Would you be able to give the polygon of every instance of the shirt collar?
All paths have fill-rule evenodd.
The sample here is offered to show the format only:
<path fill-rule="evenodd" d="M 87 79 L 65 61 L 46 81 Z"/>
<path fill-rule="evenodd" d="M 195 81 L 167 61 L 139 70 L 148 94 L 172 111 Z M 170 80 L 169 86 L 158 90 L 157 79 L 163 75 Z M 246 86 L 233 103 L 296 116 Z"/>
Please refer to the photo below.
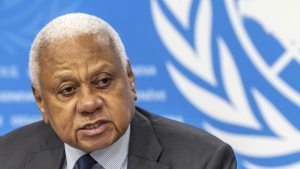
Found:
<path fill-rule="evenodd" d="M 127 158 L 128 152 L 129 143 L 130 131 L 130 125 L 129 125 L 124 135 L 118 140 L 113 144 L 108 147 L 95 151 L 89 154 L 94 158 L 94 159 L 106 169 L 117 168 L 119 169 Z M 87 153 L 83 151 L 72 147 L 65 143 L 66 162 L 67 166 L 66 169 L 73 169 L 77 160 L 83 155 Z"/>

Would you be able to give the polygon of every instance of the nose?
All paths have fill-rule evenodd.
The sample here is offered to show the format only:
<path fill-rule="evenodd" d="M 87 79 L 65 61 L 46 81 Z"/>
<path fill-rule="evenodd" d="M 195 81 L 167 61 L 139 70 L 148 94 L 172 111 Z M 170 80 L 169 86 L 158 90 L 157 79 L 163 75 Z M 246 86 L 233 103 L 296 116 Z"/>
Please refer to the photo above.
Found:
<path fill-rule="evenodd" d="M 96 111 L 96 110 L 101 108 L 103 103 L 103 102 L 100 96 L 97 95 L 95 91 L 89 90 L 82 90 L 79 97 L 76 108 L 78 113 L 92 113 Z"/>

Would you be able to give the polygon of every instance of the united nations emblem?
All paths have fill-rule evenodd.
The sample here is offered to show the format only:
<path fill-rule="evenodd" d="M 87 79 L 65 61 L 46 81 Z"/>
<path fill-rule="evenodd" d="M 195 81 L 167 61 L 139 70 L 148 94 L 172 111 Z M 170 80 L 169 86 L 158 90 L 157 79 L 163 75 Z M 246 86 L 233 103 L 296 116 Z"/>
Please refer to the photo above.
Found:
<path fill-rule="evenodd" d="M 187 0 L 183 1 L 159 0 L 151 0 L 151 8 L 154 24 L 163 43 L 174 59 L 166 60 L 166 66 L 171 78 L 178 89 L 191 104 L 207 117 L 202 124 L 203 128 L 232 145 L 238 157 L 239 167 L 257 169 L 300 168 L 300 140 L 299 123 L 295 123 L 300 119 L 299 113 L 300 101 L 300 82 L 296 75 L 300 70 L 300 17 L 300 1 L 293 0 L 289 1 L 283 0 L 225 0 L 221 1 L 205 0 Z"/>

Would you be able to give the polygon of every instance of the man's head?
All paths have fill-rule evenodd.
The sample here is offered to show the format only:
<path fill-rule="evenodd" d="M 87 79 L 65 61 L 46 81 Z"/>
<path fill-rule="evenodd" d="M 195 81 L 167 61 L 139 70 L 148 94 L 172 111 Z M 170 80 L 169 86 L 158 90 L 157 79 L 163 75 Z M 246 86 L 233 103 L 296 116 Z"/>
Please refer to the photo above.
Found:
<path fill-rule="evenodd" d="M 134 114 L 134 102 L 137 98 L 134 85 L 134 77 L 122 43 L 116 32 L 104 21 L 94 16 L 83 14 L 69 14 L 57 18 L 52 21 L 42 29 L 35 39 L 30 54 L 30 61 L 29 65 L 33 92 L 38 106 L 42 113 L 43 118 L 46 123 L 51 125 L 60 138 L 66 143 L 83 151 L 90 152 L 109 146 L 121 137 L 125 132 Z"/>

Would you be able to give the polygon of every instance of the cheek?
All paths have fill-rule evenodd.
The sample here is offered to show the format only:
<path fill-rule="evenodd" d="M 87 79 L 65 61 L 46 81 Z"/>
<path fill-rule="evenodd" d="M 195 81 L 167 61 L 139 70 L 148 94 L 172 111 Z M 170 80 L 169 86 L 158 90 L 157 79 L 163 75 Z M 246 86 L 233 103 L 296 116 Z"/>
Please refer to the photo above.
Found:
<path fill-rule="evenodd" d="M 122 133 L 123 132 L 125 132 L 133 116 L 135 110 L 133 98 L 131 97 L 128 98 L 128 94 L 131 94 L 131 91 L 130 93 L 124 94 L 117 97 L 114 102 L 110 102 L 111 104 L 109 107 L 113 110 L 111 113 L 118 131 Z"/>
<path fill-rule="evenodd" d="M 49 120 L 52 127 L 58 132 L 63 133 L 61 132 L 66 132 L 66 133 L 70 131 L 73 127 L 73 120 L 72 116 L 70 116 L 63 111 L 60 111 L 58 108 L 57 110 L 59 111 L 52 111 L 51 116 Z"/>
<path fill-rule="evenodd" d="M 118 113 L 115 113 L 113 119 L 114 117 L 114 123 L 117 133 L 119 133 L 120 136 L 124 134 L 126 131 L 129 125 L 131 120 L 131 115 L 130 117 L 129 112 L 124 111 L 126 110 L 122 110 Z"/>
<path fill-rule="evenodd" d="M 74 125 L 74 116 L 73 109 L 74 111 L 72 104 L 64 104 L 53 101 L 54 102 L 49 101 L 51 102 L 46 103 L 46 112 L 48 116 L 50 124 L 55 131 L 60 135 L 60 134 L 69 135 L 73 129 Z"/>
<path fill-rule="evenodd" d="M 54 113 L 53 113 L 51 118 L 50 120 L 50 124 L 54 130 L 63 142 L 67 143 L 70 145 L 72 145 L 77 142 L 75 126 L 76 126 L 75 118 L 74 117 L 67 114 L 63 111 L 59 111 Z"/>

